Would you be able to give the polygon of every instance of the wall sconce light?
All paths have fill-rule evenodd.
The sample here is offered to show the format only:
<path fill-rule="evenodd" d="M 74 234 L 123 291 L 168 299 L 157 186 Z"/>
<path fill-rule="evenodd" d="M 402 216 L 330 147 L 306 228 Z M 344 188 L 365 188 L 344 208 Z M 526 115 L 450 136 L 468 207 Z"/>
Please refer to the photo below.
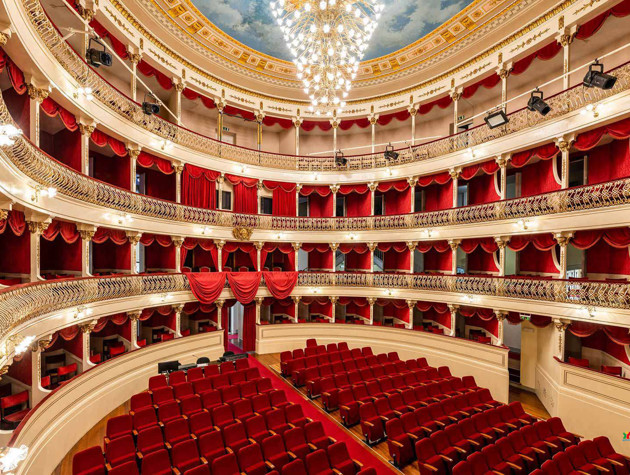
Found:
<path fill-rule="evenodd" d="M 203 235 L 208 235 L 212 233 L 212 229 L 210 227 L 206 226 L 198 228 L 198 232 Z"/>
<path fill-rule="evenodd" d="M 13 335 L 8 337 L 6 341 L 0 347 L 0 357 L 3 358 L 9 357 L 12 353 L 16 355 L 20 355 L 24 353 L 29 347 L 36 338 L 33 336 L 22 337 L 21 335 Z M 1 465 L 1 458 L 0 463 Z"/>
<path fill-rule="evenodd" d="M 319 179 L 319 175 L 320 177 L 319 173 L 315 173 L 313 176 L 313 180 L 316 181 L 320 180 Z"/>
<path fill-rule="evenodd" d="M 598 118 L 600 114 L 601 113 L 602 113 L 604 109 L 602 104 L 587 104 L 580 112 L 581 115 L 585 115 L 592 114 L 593 119 L 594 118 Z"/>
<path fill-rule="evenodd" d="M 93 94 L 93 89 L 90 87 L 78 87 L 77 92 L 73 95 L 75 99 L 79 99 L 82 97 L 86 99 L 88 101 L 92 101 L 94 97 Z"/>
<path fill-rule="evenodd" d="M 165 302 L 170 299 L 171 299 L 172 295 L 169 293 L 165 293 L 160 295 L 160 300 L 161 302 Z"/>
<path fill-rule="evenodd" d="M 128 214 L 115 214 L 105 213 L 104 218 L 111 221 L 116 224 L 121 226 L 124 225 L 130 224 L 133 220 L 133 218 Z"/>
<path fill-rule="evenodd" d="M 352 240 L 356 240 L 358 238 L 357 234 L 353 233 L 351 233 L 347 235 L 347 239 Z"/>
<path fill-rule="evenodd" d="M 74 320 L 79 320 L 91 315 L 93 312 L 93 310 L 88 308 L 87 309 L 83 306 L 78 306 L 73 315 Z"/>
<path fill-rule="evenodd" d="M 527 230 L 530 224 L 528 220 L 524 219 L 519 219 L 517 222 L 518 227 L 522 230 Z"/>
<path fill-rule="evenodd" d="M 22 445 L 18 447 L 7 447 L 3 448 L 0 454 L 0 471 L 3 473 L 7 473 L 11 472 L 16 469 L 21 461 L 25 460 L 29 450 L 26 445 Z"/>
<path fill-rule="evenodd" d="M 317 287 L 313 287 L 315 288 L 311 288 L 311 292 L 314 294 L 318 294 L 321 293 L 321 288 Z"/>
<path fill-rule="evenodd" d="M 582 313 L 584 317 L 590 318 L 594 318 L 596 315 L 596 311 L 594 307 L 589 306 L 587 307 L 583 307 L 581 310 Z"/>
<path fill-rule="evenodd" d="M 428 238 L 429 238 L 433 236 L 434 232 L 432 229 L 425 229 L 422 234 Z"/>
<path fill-rule="evenodd" d="M 394 294 L 394 290 L 392 289 L 385 289 L 385 294 L 389 296 L 393 296 Z"/>
<path fill-rule="evenodd" d="M 32 202 L 37 203 L 39 202 L 40 197 L 45 197 L 54 198 L 57 193 L 57 189 L 53 187 L 44 188 L 44 187 L 38 185 L 34 187 L 30 198 Z"/>
<path fill-rule="evenodd" d="M 465 300 L 469 303 L 473 303 L 475 299 L 475 296 L 469 294 L 465 296 Z"/>
<path fill-rule="evenodd" d="M 12 146 L 15 142 L 15 138 L 22 134 L 22 131 L 11 124 L 7 124 L 5 125 L 0 125 L 0 146 Z"/>

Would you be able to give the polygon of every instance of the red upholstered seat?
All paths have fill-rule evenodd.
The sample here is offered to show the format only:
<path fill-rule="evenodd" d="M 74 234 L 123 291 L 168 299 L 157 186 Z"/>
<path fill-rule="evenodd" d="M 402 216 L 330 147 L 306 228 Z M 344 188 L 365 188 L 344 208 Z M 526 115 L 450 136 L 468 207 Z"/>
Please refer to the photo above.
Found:
<path fill-rule="evenodd" d="M 175 396 L 172 388 L 167 386 L 168 387 L 164 387 L 158 388 L 152 391 L 153 405 L 159 406 L 165 403 L 170 402 L 175 400 Z"/>
<path fill-rule="evenodd" d="M 165 448 L 165 446 L 161 428 L 157 426 L 153 426 L 139 432 L 137 436 L 137 451 L 142 459 L 151 453 Z"/>
<path fill-rule="evenodd" d="M 197 446 L 196 440 L 189 439 L 174 445 L 171 451 L 172 465 L 182 473 L 189 469 L 196 467 L 202 463 Z"/>
<path fill-rule="evenodd" d="M 130 461 L 112 468 L 108 471 L 108 475 L 139 475 L 138 466 L 136 461 Z"/>
<path fill-rule="evenodd" d="M 305 417 L 301 406 L 297 404 L 291 404 L 285 407 L 285 412 L 286 418 L 288 423 L 296 426 L 302 427 L 306 424 L 313 421 L 309 418 Z"/>
<path fill-rule="evenodd" d="M 153 475 L 172 475 L 171 463 L 168 451 L 164 449 L 150 453 L 142 459 L 141 470 L 142 474 L 147 473 Z"/>
<path fill-rule="evenodd" d="M 149 408 L 142 409 L 134 413 L 132 417 L 133 421 L 133 429 L 138 432 L 146 428 L 153 426 L 157 426 L 158 422 L 156 414 L 153 408 L 149 407 Z"/>
<path fill-rule="evenodd" d="M 24 419 L 30 410 L 29 407 L 29 395 L 28 391 L 22 391 L 22 392 L 12 395 L 4 397 L 0 400 L 0 406 L 2 413 L 2 419 L 7 422 L 16 425 Z"/>
<path fill-rule="evenodd" d="M 623 370 L 621 366 L 610 366 L 602 365 L 600 370 L 604 373 L 612 375 L 621 377 L 622 376 L 622 372 Z"/>
<path fill-rule="evenodd" d="M 226 374 L 235 371 L 235 367 L 233 362 L 229 361 L 226 361 L 220 364 L 220 370 L 221 374 Z"/>
<path fill-rule="evenodd" d="M 203 433 L 198 439 L 198 444 L 201 456 L 208 460 L 210 466 L 214 460 L 227 453 L 221 432 L 217 431 Z"/>
<path fill-rule="evenodd" d="M 245 423 L 246 430 L 249 437 L 253 439 L 258 443 L 262 442 L 267 438 L 273 435 L 268 429 L 265 420 L 263 416 L 259 415 L 255 415 L 255 416 L 247 419 Z"/>
<path fill-rule="evenodd" d="M 203 392 L 201 396 L 202 400 L 202 406 L 209 411 L 212 411 L 216 407 L 220 406 L 222 403 L 221 395 L 219 391 L 214 389 Z"/>
<path fill-rule="evenodd" d="M 127 462 L 136 460 L 136 449 L 133 437 L 129 434 L 112 440 L 106 445 L 105 454 L 107 462 L 113 467 L 123 464 Z"/>
<path fill-rule="evenodd" d="M 304 428 L 306 439 L 309 444 L 311 444 L 319 449 L 325 449 L 331 444 L 336 442 L 335 439 L 326 435 L 321 421 L 314 421 L 305 425 Z"/>
<path fill-rule="evenodd" d="M 149 378 L 149 389 L 153 391 L 154 390 L 160 388 L 167 387 L 168 385 L 166 378 L 166 376 L 162 374 L 155 376 Z"/>
<path fill-rule="evenodd" d="M 283 434 L 287 430 L 291 428 L 286 419 L 285 413 L 283 409 L 279 408 L 277 409 L 273 409 L 265 414 L 265 419 L 268 429 L 279 434 Z"/>
<path fill-rule="evenodd" d="M 282 475 L 307 475 L 306 467 L 304 463 L 301 459 L 296 459 L 291 462 L 283 467 L 282 471 Z"/>
<path fill-rule="evenodd" d="M 443 459 L 436 451 L 430 439 L 426 438 L 416 442 L 415 448 L 420 474 L 425 475 L 433 474 L 444 475 L 452 468 L 453 464 L 447 460 Z"/>
<path fill-rule="evenodd" d="M 270 463 L 265 462 L 260 445 L 256 444 L 251 444 L 240 449 L 237 454 L 238 462 L 241 469 L 246 475 L 265 475 L 270 468 L 272 468 Z"/>
<path fill-rule="evenodd" d="M 211 474 L 209 466 L 205 464 L 203 464 L 196 467 L 190 469 L 186 471 L 183 475 L 209 475 Z"/>
<path fill-rule="evenodd" d="M 242 399 L 235 401 L 232 405 L 235 418 L 245 423 L 248 419 L 256 415 L 253 410 L 252 404 L 249 399 Z"/>
<path fill-rule="evenodd" d="M 148 392 L 144 392 L 133 395 L 130 400 L 130 415 L 137 411 L 145 408 L 152 407 L 153 403 L 151 394 Z"/>
<path fill-rule="evenodd" d="M 308 475 L 333 475 L 334 473 L 330 466 L 329 460 L 327 455 L 325 451 L 321 449 L 307 455 L 305 460 Z"/>
<path fill-rule="evenodd" d="M 245 425 L 241 422 L 237 422 L 228 426 L 223 430 L 223 434 L 225 445 L 231 449 L 234 453 L 238 453 L 241 448 L 246 446 L 251 443 L 246 434 Z"/>
<path fill-rule="evenodd" d="M 186 378 L 188 382 L 192 382 L 204 379 L 204 368 L 202 367 L 196 367 L 194 368 L 190 368 L 186 373 Z"/>
<path fill-rule="evenodd" d="M 310 449 L 305 436 L 303 428 L 294 428 L 285 432 L 283 435 L 284 440 L 287 451 L 291 452 L 297 456 L 297 458 L 303 459 L 310 451 Z"/>
<path fill-rule="evenodd" d="M 100 447 L 94 446 L 75 454 L 73 457 L 72 471 L 73 475 L 105 475 L 106 471 L 105 460 Z"/>
<path fill-rule="evenodd" d="M 121 415 L 108 419 L 106 427 L 106 443 L 114 439 L 127 435 L 132 435 L 132 417 L 129 415 Z"/>
<path fill-rule="evenodd" d="M 286 393 L 282 390 L 275 390 L 268 392 L 271 406 L 275 408 L 287 408 L 290 404 L 286 398 Z"/>
<path fill-rule="evenodd" d="M 173 386 L 173 389 L 175 398 L 181 401 L 186 398 L 191 397 L 195 395 L 193 384 L 188 382 L 183 382 Z"/>
<path fill-rule="evenodd" d="M 266 393 L 264 394 L 260 394 L 252 398 L 252 404 L 254 411 L 259 414 L 263 415 L 267 412 L 273 409 L 270 403 L 269 397 Z"/>
<path fill-rule="evenodd" d="M 286 450 L 284 442 L 281 436 L 277 435 L 273 435 L 262 440 L 262 448 L 264 459 L 270 462 L 274 466 L 276 470 L 280 470 L 291 461 L 291 457 Z"/>
<path fill-rule="evenodd" d="M 179 404 L 175 401 L 171 401 L 161 404 L 158 408 L 158 417 L 159 421 L 165 424 L 171 421 L 182 417 L 181 409 Z"/>
<path fill-rule="evenodd" d="M 239 388 L 241 396 L 241 398 L 246 398 L 250 399 L 259 393 L 258 392 L 255 381 L 246 381 L 239 384 Z"/>
<path fill-rule="evenodd" d="M 215 364 L 210 364 L 212 365 L 205 366 L 204 369 L 204 373 L 206 378 L 220 374 L 219 367 L 219 365 Z"/>
<path fill-rule="evenodd" d="M 214 425 L 222 429 L 235 422 L 231 405 L 223 404 L 212 409 L 212 417 Z"/>
<path fill-rule="evenodd" d="M 211 471 L 213 475 L 239 475 L 240 473 L 236 455 L 232 453 L 227 454 L 217 458 L 213 460 L 211 465 L 212 469 Z"/>
<path fill-rule="evenodd" d="M 385 428 L 386 430 L 389 453 L 397 467 L 403 467 L 412 461 L 414 457 L 414 453 L 412 439 L 405 431 L 401 420 L 396 418 L 386 422 Z"/>
<path fill-rule="evenodd" d="M 367 443 L 370 444 L 381 440 L 384 436 L 384 428 L 383 421 L 379 416 L 373 403 L 366 403 L 361 406 L 359 410 L 361 422 L 361 429 Z"/>
<path fill-rule="evenodd" d="M 568 361 L 570 364 L 586 368 L 588 368 L 590 364 L 588 359 L 580 358 L 570 357 L 569 356 Z"/>
<path fill-rule="evenodd" d="M 258 393 L 262 394 L 264 393 L 268 393 L 274 390 L 274 389 L 269 378 L 261 378 L 257 380 L 256 379 L 256 384 L 258 392 Z"/>
<path fill-rule="evenodd" d="M 332 468 L 339 471 L 344 475 L 356 475 L 362 466 L 350 457 L 345 442 L 338 442 L 328 446 L 327 452 L 330 464 Z"/>
<path fill-rule="evenodd" d="M 193 382 L 193 388 L 195 393 L 202 396 L 205 392 L 212 391 L 213 389 L 212 378 L 202 378 Z"/>
<path fill-rule="evenodd" d="M 191 435 L 187 419 L 179 418 L 169 422 L 165 424 L 164 429 L 164 439 L 166 443 L 168 448 L 170 448 L 176 445 L 180 442 L 190 439 Z"/>
<path fill-rule="evenodd" d="M 347 427 L 353 426 L 359 422 L 359 404 L 356 400 L 352 389 L 344 389 L 343 391 L 339 391 L 338 396 L 340 414 L 343 424 Z M 359 386 L 361 387 L 366 388 L 363 386 Z"/>
<path fill-rule="evenodd" d="M 183 415 L 187 417 L 191 417 L 192 415 L 203 411 L 202 402 L 201 398 L 197 395 L 193 395 L 193 396 L 182 399 L 180 404 L 181 410 Z"/>

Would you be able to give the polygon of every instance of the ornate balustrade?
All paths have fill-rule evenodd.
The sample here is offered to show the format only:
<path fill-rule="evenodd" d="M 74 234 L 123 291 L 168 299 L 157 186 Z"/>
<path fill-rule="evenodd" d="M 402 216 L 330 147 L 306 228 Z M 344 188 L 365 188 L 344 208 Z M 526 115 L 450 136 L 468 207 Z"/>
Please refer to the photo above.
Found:
<path fill-rule="evenodd" d="M 565 280 L 538 279 L 518 277 L 506 278 L 465 276 L 405 274 L 333 273 L 299 273 L 297 288 L 293 291 L 299 295 L 312 294 L 312 289 L 317 287 L 360 288 L 375 291 L 428 291 L 449 294 L 462 294 L 470 296 L 489 296 L 515 299 L 618 309 L 630 309 L 630 288 L 629 284 Z M 184 274 L 150 274 L 122 276 L 99 277 L 54 281 L 10 287 L 0 292 L 0 339 L 6 338 L 15 327 L 40 316 L 97 302 L 128 297 L 190 291 L 188 280 Z M 396 294 L 383 294 L 382 298 L 396 298 Z M 413 296 L 421 300 L 422 294 Z"/>
<path fill-rule="evenodd" d="M 21 0 L 33 28 L 50 53 L 68 73 L 83 87 L 91 87 L 95 98 L 114 113 L 164 139 L 196 151 L 241 163 L 281 169 L 315 171 L 338 170 L 334 157 L 320 157 L 298 156 L 267 153 L 243 148 L 219 142 L 186 129 L 158 117 L 145 115 L 140 105 L 120 92 L 87 65 L 66 42 L 47 16 L 39 0 Z M 386 161 L 382 154 L 372 154 L 348 156 L 347 170 L 373 169 L 418 162 L 476 146 L 551 121 L 601 100 L 630 89 L 630 63 L 614 69 L 618 79 L 614 88 L 607 91 L 594 88 L 586 89 L 580 85 L 545 99 L 552 111 L 544 117 L 524 109 L 511 113 L 509 124 L 492 130 L 485 126 L 479 126 L 459 134 L 401 150 L 398 158 L 393 161 Z"/>

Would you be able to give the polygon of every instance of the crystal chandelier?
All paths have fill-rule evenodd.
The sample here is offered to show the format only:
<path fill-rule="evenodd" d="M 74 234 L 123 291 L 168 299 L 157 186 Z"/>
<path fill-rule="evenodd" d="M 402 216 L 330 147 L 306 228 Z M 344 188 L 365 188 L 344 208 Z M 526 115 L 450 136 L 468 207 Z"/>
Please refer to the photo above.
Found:
<path fill-rule="evenodd" d="M 368 45 L 384 7 L 376 0 L 275 0 L 270 2 L 272 12 L 283 33 L 298 71 L 298 77 L 303 83 L 305 93 L 309 96 L 311 103 L 309 110 L 317 115 L 325 114 L 331 116 L 345 107 L 345 101 Z"/>

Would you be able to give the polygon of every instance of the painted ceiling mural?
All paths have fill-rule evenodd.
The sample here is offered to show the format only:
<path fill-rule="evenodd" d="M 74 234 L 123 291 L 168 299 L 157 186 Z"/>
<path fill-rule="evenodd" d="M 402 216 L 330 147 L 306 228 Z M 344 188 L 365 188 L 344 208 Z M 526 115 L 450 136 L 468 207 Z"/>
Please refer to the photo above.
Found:
<path fill-rule="evenodd" d="M 385 5 L 385 9 L 363 60 L 369 60 L 392 53 L 416 41 L 444 23 L 473 2 L 473 0 L 381 0 Z M 277 27 L 269 9 L 269 0 L 191 0 L 197 9 L 218 28 L 247 46 L 260 52 L 280 59 L 291 60 L 290 55 L 280 31 Z"/>

